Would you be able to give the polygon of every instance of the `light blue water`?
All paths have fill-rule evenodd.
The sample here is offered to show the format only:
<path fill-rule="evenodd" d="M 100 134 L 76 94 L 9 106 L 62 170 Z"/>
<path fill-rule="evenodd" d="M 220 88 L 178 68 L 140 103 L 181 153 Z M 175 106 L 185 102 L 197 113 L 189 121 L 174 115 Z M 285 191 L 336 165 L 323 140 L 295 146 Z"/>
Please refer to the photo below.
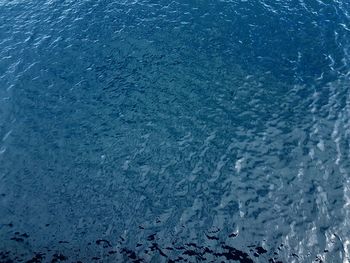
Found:
<path fill-rule="evenodd" d="M 275 1 L 255 0 L 153 1 L 149 0 L 121 1 L 45 1 L 0 0 L 0 262 L 59 262 L 245 262 L 350 262 L 350 2 L 343 0 L 299 0 Z"/>

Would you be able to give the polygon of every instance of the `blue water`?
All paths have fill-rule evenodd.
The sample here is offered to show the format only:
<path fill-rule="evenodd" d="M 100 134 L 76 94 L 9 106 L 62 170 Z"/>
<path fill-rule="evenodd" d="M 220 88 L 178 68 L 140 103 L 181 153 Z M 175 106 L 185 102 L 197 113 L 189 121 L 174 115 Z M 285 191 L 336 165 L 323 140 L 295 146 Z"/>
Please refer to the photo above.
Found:
<path fill-rule="evenodd" d="M 0 262 L 271 262 L 350 262 L 350 2 L 345 0 L 230 0 L 174 1 L 134 0 L 112 1 L 0 0 Z"/>

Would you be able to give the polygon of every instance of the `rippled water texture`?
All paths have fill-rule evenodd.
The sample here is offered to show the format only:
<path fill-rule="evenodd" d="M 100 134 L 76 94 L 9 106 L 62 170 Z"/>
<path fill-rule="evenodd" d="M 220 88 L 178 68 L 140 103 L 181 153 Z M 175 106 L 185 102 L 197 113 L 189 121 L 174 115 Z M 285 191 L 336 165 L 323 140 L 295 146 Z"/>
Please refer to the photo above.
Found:
<path fill-rule="evenodd" d="M 135 0 L 114 1 L 0 0 L 0 262 L 34 262 L 176 262 L 350 262 L 350 3 L 345 0 L 229 0 L 175 1 Z"/>

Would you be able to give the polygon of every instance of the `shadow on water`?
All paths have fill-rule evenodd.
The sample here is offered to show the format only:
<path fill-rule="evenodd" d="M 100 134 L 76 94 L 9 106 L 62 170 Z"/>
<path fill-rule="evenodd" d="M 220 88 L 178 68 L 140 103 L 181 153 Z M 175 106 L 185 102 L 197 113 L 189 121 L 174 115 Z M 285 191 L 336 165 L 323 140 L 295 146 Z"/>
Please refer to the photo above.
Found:
<path fill-rule="evenodd" d="M 227 236 L 226 242 L 221 240 L 216 234 L 221 230 L 217 230 L 212 233 L 204 233 L 206 240 L 205 244 L 197 244 L 193 242 L 185 243 L 174 241 L 168 245 L 161 245 L 156 233 L 147 236 L 143 243 L 137 243 L 135 247 L 126 246 L 126 241 L 121 235 L 115 243 L 106 239 L 99 239 L 85 244 L 81 244 L 81 248 L 74 248 L 70 246 L 70 242 L 61 240 L 44 248 L 40 251 L 32 251 L 31 246 L 32 239 L 29 234 L 15 231 L 15 227 L 11 222 L 7 225 L 2 225 L 2 228 L 6 228 L 12 237 L 7 241 L 8 245 L 6 250 L 0 250 L 0 262 L 4 263 L 23 262 L 29 263 L 52 262 L 132 262 L 136 263 L 147 262 L 165 262 L 169 263 L 176 262 L 232 262 L 249 263 L 260 262 L 279 263 L 286 262 L 280 257 L 281 253 L 287 253 L 298 262 L 300 258 L 297 254 L 293 253 L 288 246 L 281 244 L 275 249 L 269 250 L 262 245 L 248 245 L 247 247 L 238 249 L 228 244 L 230 240 L 238 237 L 239 233 L 232 233 Z M 324 262 L 321 256 L 317 256 L 313 261 L 319 263 Z M 140 231 L 145 230 L 140 225 Z M 329 253 L 325 249 L 324 254 Z"/>

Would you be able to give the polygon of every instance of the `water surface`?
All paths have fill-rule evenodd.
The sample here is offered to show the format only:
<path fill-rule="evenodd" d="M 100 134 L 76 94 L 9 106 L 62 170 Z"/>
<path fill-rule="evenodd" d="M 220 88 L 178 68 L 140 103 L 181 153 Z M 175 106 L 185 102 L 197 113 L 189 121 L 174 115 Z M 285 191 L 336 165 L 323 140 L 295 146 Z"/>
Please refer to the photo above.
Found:
<path fill-rule="evenodd" d="M 6 262 L 30 261 L 111 262 L 350 262 L 350 63 L 350 4 L 345 0 L 273 1 L 255 0 L 153 1 L 149 0 L 99 1 L 20 1 L 0 0 L 0 260 Z"/>

